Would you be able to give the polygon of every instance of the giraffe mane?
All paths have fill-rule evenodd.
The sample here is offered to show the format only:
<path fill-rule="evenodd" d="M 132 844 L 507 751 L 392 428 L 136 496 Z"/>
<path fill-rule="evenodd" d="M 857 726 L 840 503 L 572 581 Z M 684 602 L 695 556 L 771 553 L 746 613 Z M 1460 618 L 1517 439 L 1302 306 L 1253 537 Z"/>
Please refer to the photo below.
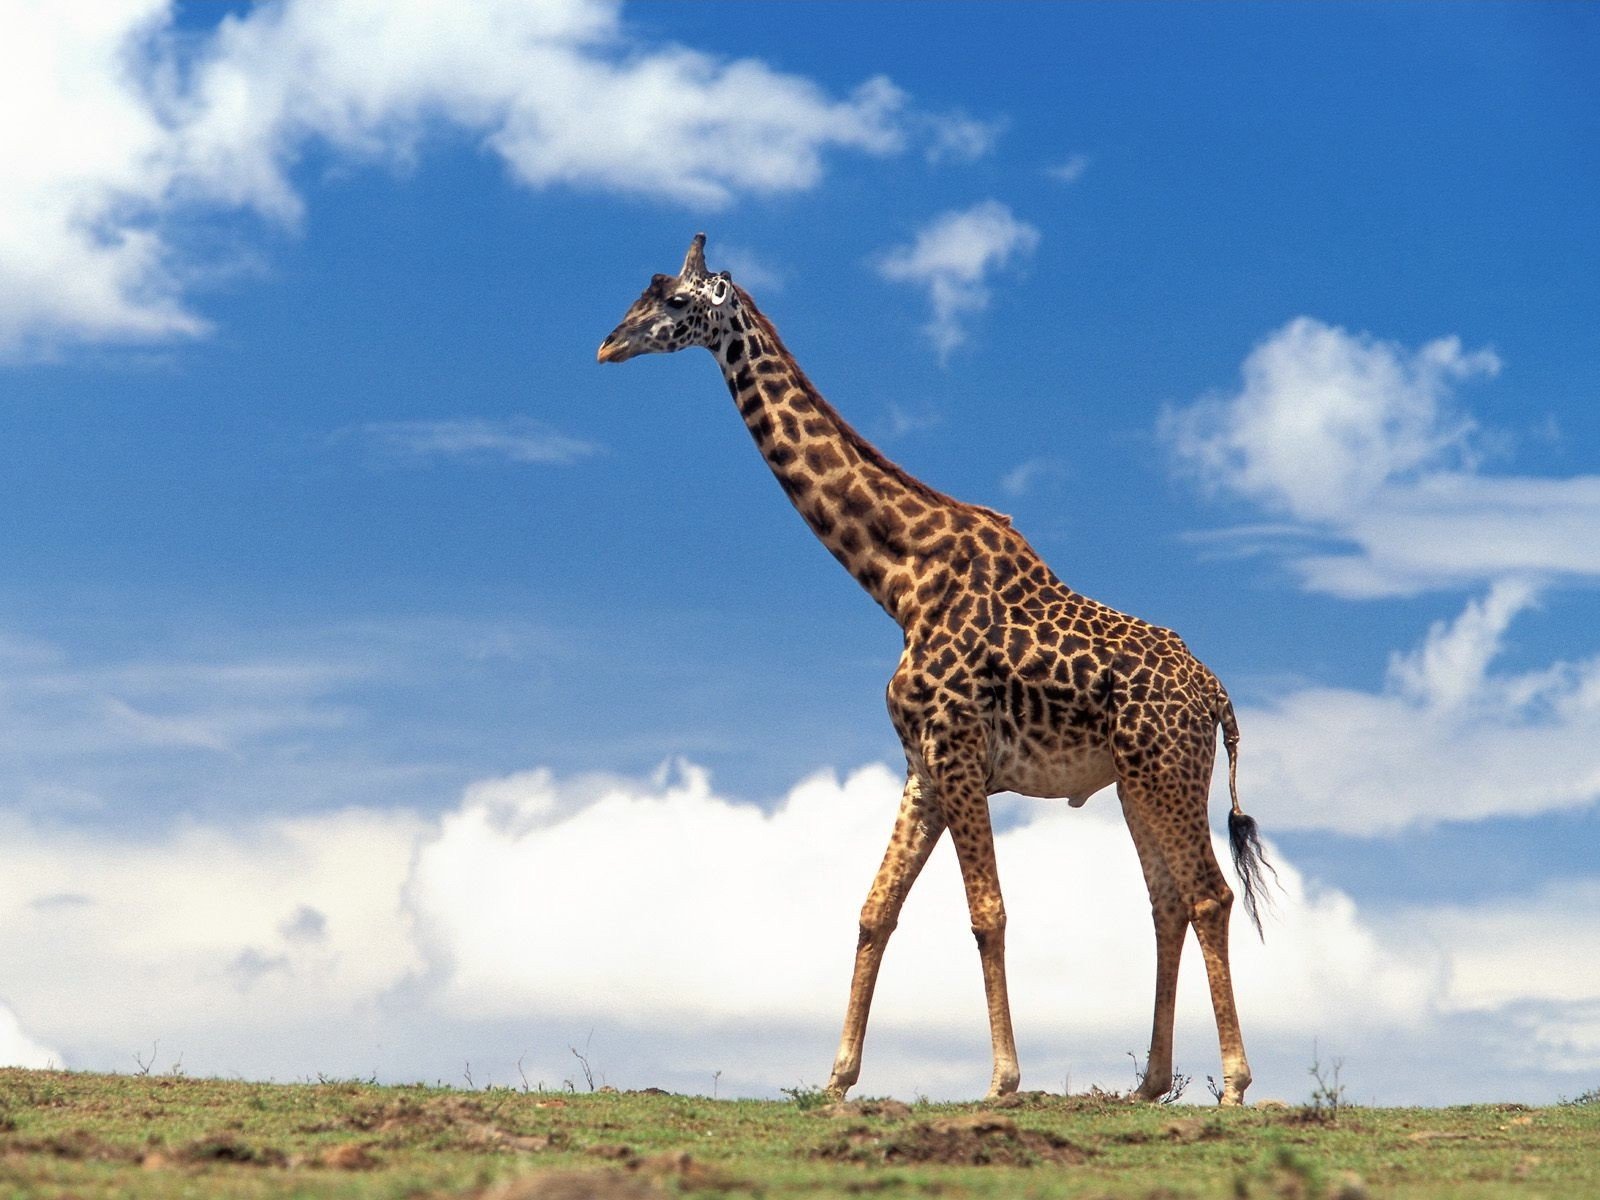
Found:
<path fill-rule="evenodd" d="M 822 413 L 837 426 L 842 439 L 859 453 L 864 460 L 889 475 L 909 490 L 928 500 L 992 518 L 1009 525 L 1010 517 L 988 507 L 959 500 L 929 485 L 894 462 L 858 431 L 830 404 L 796 361 L 774 326 L 743 288 L 733 282 L 733 287 L 751 321 L 777 351 L 781 352 L 792 363 L 795 376 Z"/>

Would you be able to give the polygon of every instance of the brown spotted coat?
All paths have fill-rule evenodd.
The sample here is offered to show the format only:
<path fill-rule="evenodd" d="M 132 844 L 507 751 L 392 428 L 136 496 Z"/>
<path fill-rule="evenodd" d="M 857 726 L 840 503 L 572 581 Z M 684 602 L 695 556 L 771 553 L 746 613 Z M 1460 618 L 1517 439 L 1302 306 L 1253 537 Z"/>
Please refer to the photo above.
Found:
<path fill-rule="evenodd" d="M 1074 807 L 1114 782 L 1149 888 L 1157 942 L 1155 1014 L 1142 1097 L 1157 1098 L 1170 1087 L 1176 975 L 1187 928 L 1194 926 L 1207 967 L 1223 1062 L 1223 1103 L 1240 1103 L 1250 1080 L 1228 969 L 1228 924 L 1233 895 L 1212 850 L 1207 804 L 1219 723 L 1231 756 L 1238 737 L 1226 691 L 1176 634 L 1105 606 L 1068 588 L 1002 514 L 943 495 L 890 461 L 840 417 L 801 370 L 769 321 L 727 275 L 706 272 L 698 237 L 677 277 L 658 275 L 598 352 L 602 362 L 701 344 L 715 354 L 741 416 L 777 480 L 821 542 L 904 631 L 904 652 L 887 688 L 888 709 L 907 756 L 907 777 L 894 832 L 863 908 L 844 1030 L 828 1087 L 840 1096 L 857 1081 L 870 1002 L 883 953 L 907 894 L 938 838 L 948 829 L 957 850 L 986 989 L 994 1058 L 990 1094 L 1013 1092 L 1020 1082 L 1003 965 L 1006 917 L 996 866 L 987 798 L 998 791 L 1066 798 Z"/>

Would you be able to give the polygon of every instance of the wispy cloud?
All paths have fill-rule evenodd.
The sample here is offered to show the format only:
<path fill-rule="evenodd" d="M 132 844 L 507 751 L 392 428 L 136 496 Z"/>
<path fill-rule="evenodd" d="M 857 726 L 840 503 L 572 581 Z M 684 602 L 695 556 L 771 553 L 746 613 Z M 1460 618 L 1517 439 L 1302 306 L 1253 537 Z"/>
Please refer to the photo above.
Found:
<path fill-rule="evenodd" d="M 177 249 L 176 227 L 196 214 L 246 210 L 292 227 L 304 207 L 290 174 L 306 143 L 316 141 L 346 161 L 405 163 L 419 154 L 426 132 L 448 126 L 497 154 L 524 185 L 642 195 L 701 209 L 723 207 L 742 195 L 792 192 L 815 186 L 836 151 L 888 156 L 922 144 L 937 158 L 974 157 L 992 141 L 993 127 L 967 117 L 920 115 L 890 80 L 872 77 L 844 96 L 756 59 L 731 59 L 642 38 L 613 0 L 573 0 L 558 5 L 486 0 L 445 17 L 429 3 L 362 0 L 291 0 L 223 16 L 214 32 L 198 36 L 173 30 L 173 0 L 95 4 L 91 18 L 59 5 L 8 5 L 0 22 L 0 106 L 29 116 L 0 130 L 0 356 L 42 354 L 66 342 L 145 341 L 200 335 L 208 327 L 186 296 L 197 265 Z"/>
<path fill-rule="evenodd" d="M 942 361 L 970 338 L 965 322 L 988 307 L 992 298 L 987 282 L 993 273 L 1030 256 L 1036 249 L 1041 235 L 1035 227 L 1017 218 L 1007 205 L 990 199 L 965 210 L 945 212 L 919 230 L 912 244 L 891 248 L 876 259 L 876 269 L 886 279 L 924 288 L 933 316 L 925 331 Z"/>
<path fill-rule="evenodd" d="M 600 446 L 559 433 L 535 420 L 518 416 L 504 419 L 464 418 L 428 421 L 373 422 L 361 426 L 353 431 L 385 460 L 418 464 L 441 460 L 475 463 L 503 463 L 553 465 L 570 465 L 599 453 Z"/>
<path fill-rule="evenodd" d="M 943 415 L 925 406 L 909 407 L 900 403 L 891 401 L 887 406 L 887 420 L 881 425 L 882 436 L 892 440 L 933 429 L 945 423 Z"/>
<path fill-rule="evenodd" d="M 1007 495 L 1014 497 L 1026 495 L 1041 482 L 1062 478 L 1066 472 L 1064 464 L 1054 458 L 1036 457 L 1024 461 L 1005 473 L 1000 479 L 1000 486 Z"/>
<path fill-rule="evenodd" d="M 1072 184 L 1077 182 L 1084 176 L 1090 165 L 1090 159 L 1082 153 L 1072 155 L 1062 162 L 1047 168 L 1045 173 L 1050 177 L 1064 184 Z"/>
<path fill-rule="evenodd" d="M 939 116 L 926 116 L 917 122 L 926 132 L 925 157 L 931 165 L 972 163 L 991 152 L 1009 123 L 1002 118 L 985 121 L 958 112 Z"/>
<path fill-rule="evenodd" d="M 768 295 L 783 291 L 784 275 L 780 269 L 771 265 L 755 252 L 747 247 L 733 243 L 719 242 L 716 248 L 717 267 L 726 270 L 739 285 L 753 294 Z"/>
<path fill-rule="evenodd" d="M 498 672 L 527 678 L 527 666 L 556 654 L 557 637 L 537 627 L 509 622 L 409 618 L 351 624 L 318 623 L 310 628 L 261 628 L 147 639 L 135 655 L 68 653 L 48 643 L 29 640 L 27 654 L 0 663 L 0 814 L 7 810 L 75 823 L 96 822 L 120 829 L 155 827 L 183 813 L 272 810 L 373 802 L 413 803 L 441 778 L 468 778 L 473 769 L 456 761 L 464 730 L 491 719 L 483 710 L 459 711 Z M 458 695 L 444 714 L 425 697 L 441 689 Z"/>

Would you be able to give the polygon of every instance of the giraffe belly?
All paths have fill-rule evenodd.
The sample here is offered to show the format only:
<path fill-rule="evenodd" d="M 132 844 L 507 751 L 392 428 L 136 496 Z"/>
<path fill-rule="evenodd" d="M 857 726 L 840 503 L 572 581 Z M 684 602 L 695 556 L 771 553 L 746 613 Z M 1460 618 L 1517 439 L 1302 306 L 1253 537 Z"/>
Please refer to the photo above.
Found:
<path fill-rule="evenodd" d="M 1115 781 L 1116 775 L 1109 747 L 1075 739 L 1044 738 L 1021 741 L 1006 739 L 1001 741 L 994 758 L 990 782 L 991 791 L 1012 791 L 1024 795 L 1043 798 L 1067 798 L 1073 807 L 1081 806 L 1094 793 Z"/>

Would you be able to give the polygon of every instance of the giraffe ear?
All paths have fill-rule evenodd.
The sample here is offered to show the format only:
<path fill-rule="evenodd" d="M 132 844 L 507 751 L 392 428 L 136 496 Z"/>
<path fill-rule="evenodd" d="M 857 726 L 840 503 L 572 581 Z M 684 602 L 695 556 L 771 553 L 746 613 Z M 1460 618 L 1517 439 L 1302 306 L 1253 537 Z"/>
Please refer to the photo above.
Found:
<path fill-rule="evenodd" d="M 725 271 L 713 277 L 708 293 L 708 297 L 712 305 L 720 306 L 726 302 L 731 291 L 731 283 Z"/>

